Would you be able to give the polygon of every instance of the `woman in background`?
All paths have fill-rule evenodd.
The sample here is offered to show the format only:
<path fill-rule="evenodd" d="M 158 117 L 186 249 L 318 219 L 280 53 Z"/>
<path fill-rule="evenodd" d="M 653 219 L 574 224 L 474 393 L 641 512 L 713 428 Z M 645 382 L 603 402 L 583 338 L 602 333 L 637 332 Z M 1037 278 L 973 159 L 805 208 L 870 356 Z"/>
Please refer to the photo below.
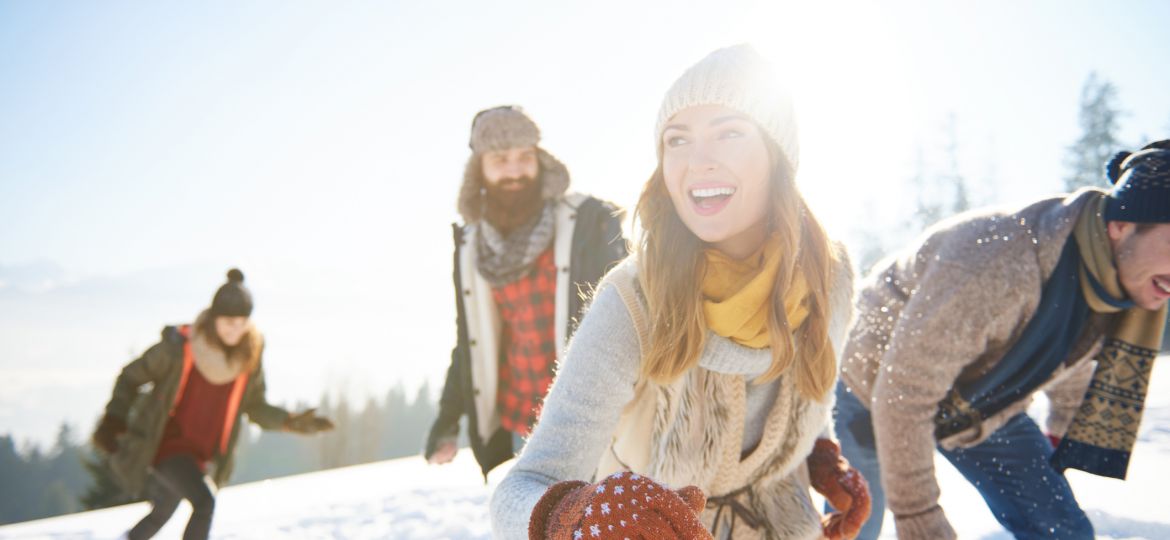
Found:
<path fill-rule="evenodd" d="M 214 508 L 216 489 L 227 481 L 233 468 L 233 453 L 240 431 L 240 415 L 245 414 L 263 429 L 310 433 L 333 428 L 330 420 L 315 416 L 312 409 L 296 415 L 266 402 L 262 360 L 263 336 L 249 318 L 254 304 L 241 272 L 234 268 L 227 273 L 228 281 L 217 290 L 210 307 L 196 317 L 194 324 L 164 327 L 161 341 L 124 367 L 117 379 L 110 400 L 93 438 L 95 445 L 110 454 L 110 465 L 116 479 L 129 494 L 144 495 L 152 503 L 152 511 L 127 533 L 131 540 L 151 538 L 165 525 L 183 498 L 189 501 L 193 509 L 183 537 L 187 540 L 208 538 Z"/>

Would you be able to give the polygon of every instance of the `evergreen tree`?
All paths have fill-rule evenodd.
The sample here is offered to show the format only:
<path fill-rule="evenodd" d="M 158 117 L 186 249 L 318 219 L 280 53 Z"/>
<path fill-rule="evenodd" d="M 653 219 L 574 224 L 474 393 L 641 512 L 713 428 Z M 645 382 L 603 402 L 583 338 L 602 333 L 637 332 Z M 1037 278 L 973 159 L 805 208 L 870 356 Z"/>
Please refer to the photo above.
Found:
<path fill-rule="evenodd" d="M 324 411 L 324 415 L 330 418 L 334 425 L 334 430 L 320 434 L 317 438 L 319 450 L 318 459 L 320 469 L 330 469 L 351 464 L 348 439 L 353 432 L 350 407 L 344 391 L 338 393 L 337 405 L 332 406 L 328 396 L 322 397 L 322 405 L 320 409 Z"/>
<path fill-rule="evenodd" d="M 356 445 L 355 463 L 367 463 L 379 460 L 380 456 L 380 435 L 385 426 L 384 414 L 376 400 L 371 397 L 367 401 L 363 410 L 355 421 L 356 433 L 351 434 L 352 444 Z"/>
<path fill-rule="evenodd" d="M 79 498 L 90 483 L 90 479 L 83 465 L 83 449 L 74 441 L 74 429 L 67 423 L 63 422 L 59 428 L 57 439 L 46 460 L 43 473 L 45 490 L 42 500 L 42 510 L 46 516 L 77 512 L 83 509 Z"/>
<path fill-rule="evenodd" d="M 82 465 L 90 476 L 91 482 L 79 499 L 85 510 L 94 510 L 134 502 L 122 489 L 115 479 L 114 472 L 110 469 L 108 456 L 103 453 L 91 451 L 88 457 L 82 457 Z"/>
<path fill-rule="evenodd" d="M 957 117 L 952 112 L 943 124 L 942 147 L 925 150 L 920 146 L 916 149 L 912 172 L 907 181 L 907 189 L 913 198 L 913 206 L 902 221 L 894 225 L 867 224 L 866 228 L 857 232 L 859 243 L 853 247 L 852 253 L 862 274 L 868 274 L 874 265 L 893 250 L 906 245 L 928 228 L 941 220 L 970 209 L 973 204 L 972 190 L 965 175 L 961 172 Z"/>
<path fill-rule="evenodd" d="M 949 207 L 949 214 L 952 215 L 964 212 L 971 208 L 970 191 L 966 179 L 960 170 L 959 161 L 958 126 L 956 116 L 953 112 L 948 116 L 946 128 L 945 145 L 944 151 L 945 157 L 945 169 L 939 174 L 938 181 L 942 186 L 950 186 L 951 196 Z"/>
<path fill-rule="evenodd" d="M 944 206 L 939 199 L 937 186 L 931 180 L 928 174 L 923 150 L 920 146 L 916 151 L 914 174 L 909 179 L 911 190 L 915 195 L 915 207 L 908 219 L 907 226 L 911 231 L 921 231 L 926 227 L 938 221 L 944 212 Z M 918 233 L 912 232 L 911 237 Z"/>
<path fill-rule="evenodd" d="M 1120 149 L 1121 144 L 1118 140 L 1119 120 L 1121 113 L 1117 104 L 1117 91 L 1114 85 L 1093 72 L 1088 77 L 1082 88 L 1080 101 L 1079 122 L 1082 132 L 1076 142 L 1067 148 L 1065 163 L 1069 171 L 1065 179 L 1065 190 L 1071 192 L 1083 186 L 1096 186 L 1109 187 L 1102 171 L 1105 163 Z"/>
<path fill-rule="evenodd" d="M 47 452 L 34 443 L 26 443 L 23 448 L 17 449 L 14 439 L 8 435 L 0 436 L 0 523 L 9 523 L 42 518 L 79 511 L 82 507 L 79 498 L 91 481 L 81 460 L 82 450 L 73 439 L 73 428 L 65 423 L 61 423 L 55 443 Z"/>
<path fill-rule="evenodd" d="M 915 171 L 910 180 L 911 188 L 916 195 L 916 206 L 907 223 L 911 239 L 941 220 L 970 209 L 972 205 L 970 191 L 966 178 L 961 171 L 959 157 L 958 125 L 955 113 L 950 113 L 944 123 L 942 136 L 943 146 L 938 152 L 939 157 L 933 160 L 928 160 L 920 147 L 917 153 Z"/>
<path fill-rule="evenodd" d="M 24 505 L 30 490 L 34 488 L 33 475 L 28 464 L 17 449 L 15 441 L 10 435 L 2 435 L 0 439 L 0 475 L 3 479 L 3 487 L 0 491 L 0 524 L 11 523 L 23 520 L 26 513 Z"/>

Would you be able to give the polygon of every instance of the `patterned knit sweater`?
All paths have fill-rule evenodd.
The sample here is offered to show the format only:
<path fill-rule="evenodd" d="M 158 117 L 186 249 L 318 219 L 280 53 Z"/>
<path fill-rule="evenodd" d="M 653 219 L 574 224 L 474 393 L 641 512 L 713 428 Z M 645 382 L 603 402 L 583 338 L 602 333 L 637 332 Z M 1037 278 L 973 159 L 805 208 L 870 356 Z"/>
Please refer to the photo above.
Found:
<path fill-rule="evenodd" d="M 939 403 L 956 383 L 981 377 L 997 364 L 1018 339 L 1039 303 L 1043 284 L 1055 268 L 1065 242 L 1091 191 L 1085 190 L 1064 198 L 1051 198 L 1014 210 L 969 213 L 943 222 L 928 230 L 917 245 L 882 264 L 861 284 L 856 303 L 857 313 L 844 354 L 841 377 L 873 413 L 874 430 L 888 506 L 895 515 L 899 538 L 936 540 L 955 537 L 938 503 L 939 489 L 934 470 L 934 450 L 937 443 L 945 448 L 969 447 L 980 443 L 1030 404 L 1030 395 L 966 431 L 935 441 L 934 419 Z M 1052 404 L 1046 430 L 1055 435 L 1064 435 L 1093 373 L 1089 358 L 1110 318 L 1094 314 L 1064 365 L 1053 373 L 1045 389 Z"/>

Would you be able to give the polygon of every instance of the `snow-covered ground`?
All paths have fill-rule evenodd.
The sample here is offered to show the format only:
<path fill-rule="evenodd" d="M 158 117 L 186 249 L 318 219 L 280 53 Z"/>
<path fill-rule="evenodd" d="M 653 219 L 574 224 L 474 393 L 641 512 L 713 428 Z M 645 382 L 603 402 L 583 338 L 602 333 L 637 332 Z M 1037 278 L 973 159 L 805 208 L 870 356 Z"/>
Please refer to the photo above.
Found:
<path fill-rule="evenodd" d="M 300 539 L 304 538 L 367 539 L 490 539 L 487 503 L 491 488 L 502 478 L 510 463 L 493 472 L 485 486 L 470 452 L 463 449 L 451 465 L 430 468 L 419 457 L 407 458 L 228 487 L 220 492 L 212 535 L 216 539 Z M 1095 525 L 1099 539 L 1170 539 L 1170 511 L 1166 511 L 1166 482 L 1170 480 L 1170 364 L 1165 357 L 1157 364 L 1138 445 L 1133 457 L 1127 481 L 1108 480 L 1070 470 L 1068 474 L 1078 498 Z M 0 539 L 115 539 L 147 512 L 147 504 L 138 504 L 1 527 Z M 943 491 L 941 503 L 963 539 L 1004 540 L 1012 538 L 998 526 L 975 490 L 940 456 L 937 461 Z M 157 538 L 180 538 L 189 511 L 184 504 Z M 893 538 L 893 525 L 888 513 L 884 538 Z M 1043 413 L 1043 403 L 1036 405 L 1033 413 Z"/>
<path fill-rule="evenodd" d="M 450 465 L 430 467 L 418 456 L 231 486 L 219 491 L 211 537 L 219 539 L 299 539 L 306 538 L 367 539 L 490 539 L 487 503 L 490 487 L 502 479 L 503 471 L 493 472 L 486 487 L 471 452 L 464 448 Z M 0 539 L 116 539 L 149 511 L 146 502 L 0 527 Z M 185 502 L 156 538 L 165 539 L 180 538 L 190 511 Z"/>

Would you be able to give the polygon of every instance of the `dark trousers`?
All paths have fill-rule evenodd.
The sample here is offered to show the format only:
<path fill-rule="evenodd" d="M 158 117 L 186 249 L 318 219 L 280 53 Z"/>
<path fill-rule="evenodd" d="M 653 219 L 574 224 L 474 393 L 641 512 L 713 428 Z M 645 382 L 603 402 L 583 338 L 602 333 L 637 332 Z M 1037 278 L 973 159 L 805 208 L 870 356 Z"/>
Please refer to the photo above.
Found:
<path fill-rule="evenodd" d="M 166 523 L 175 511 L 182 499 L 188 500 L 192 507 L 192 513 L 183 536 L 183 540 L 204 540 L 208 538 L 215 504 L 215 485 L 201 470 L 193 458 L 185 455 L 178 455 L 166 459 L 155 466 L 150 475 L 147 486 L 147 496 L 152 504 L 152 511 L 127 533 L 130 540 L 143 540 L 153 537 Z"/>
<path fill-rule="evenodd" d="M 950 451 L 938 449 L 978 491 L 999 523 L 1018 539 L 1092 539 L 1094 535 L 1092 524 L 1078 504 L 1066 479 L 1048 464 L 1053 451 L 1048 439 L 1028 415 L 1021 412 L 984 441 L 974 447 Z M 873 513 L 857 539 L 875 539 L 880 531 L 885 505 L 871 415 L 843 383 L 839 383 L 837 391 L 836 428 L 844 457 L 867 478 L 871 492 Z"/>

